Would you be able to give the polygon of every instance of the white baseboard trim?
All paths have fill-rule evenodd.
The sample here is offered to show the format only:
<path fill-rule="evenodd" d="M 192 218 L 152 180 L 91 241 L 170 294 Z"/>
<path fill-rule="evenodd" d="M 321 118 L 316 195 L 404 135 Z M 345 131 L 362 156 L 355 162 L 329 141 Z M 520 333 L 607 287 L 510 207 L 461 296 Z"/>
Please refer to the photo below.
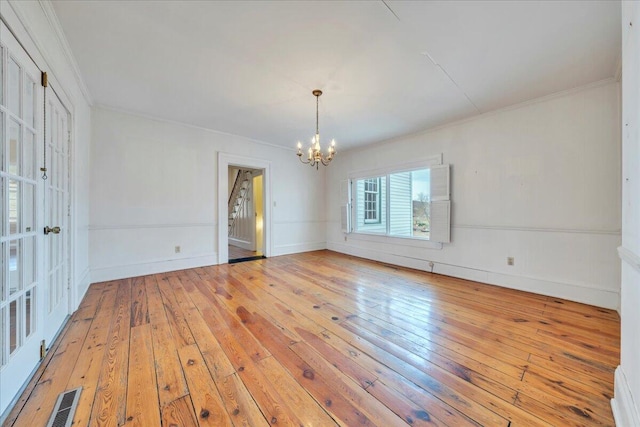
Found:
<path fill-rule="evenodd" d="M 246 250 L 255 251 L 255 244 L 252 242 L 235 238 L 229 237 L 228 240 L 229 245 L 235 246 Z"/>
<path fill-rule="evenodd" d="M 80 276 L 80 278 L 77 282 L 76 298 L 75 305 L 73 309 L 77 309 L 77 308 L 84 297 L 91 283 L 90 278 L 90 269 L 88 266 Z"/>
<path fill-rule="evenodd" d="M 618 292 L 545 279 L 519 276 L 485 270 L 435 262 L 433 268 L 429 265 L 430 261 L 424 259 L 407 257 L 370 249 L 360 248 L 335 242 L 327 242 L 327 248 L 334 251 L 382 262 L 444 275 L 535 293 L 611 309 L 618 309 L 620 296 Z"/>
<path fill-rule="evenodd" d="M 611 400 L 611 405 L 616 425 L 621 427 L 632 426 L 640 426 L 640 416 L 639 409 L 634 400 L 625 375 L 622 366 L 618 366 L 615 371 L 614 394 L 614 399 Z"/>
<path fill-rule="evenodd" d="M 322 250 L 327 248 L 326 242 L 322 241 L 323 242 L 314 242 L 294 244 L 281 245 L 275 246 L 273 252 L 271 256 L 278 256 L 296 253 L 306 252 L 318 250 Z"/>
<path fill-rule="evenodd" d="M 160 273 L 198 267 L 213 265 L 218 264 L 218 257 L 217 253 L 209 253 L 209 254 L 186 258 L 161 260 L 135 264 L 98 268 L 91 270 L 91 279 L 92 283 L 100 282 Z"/>

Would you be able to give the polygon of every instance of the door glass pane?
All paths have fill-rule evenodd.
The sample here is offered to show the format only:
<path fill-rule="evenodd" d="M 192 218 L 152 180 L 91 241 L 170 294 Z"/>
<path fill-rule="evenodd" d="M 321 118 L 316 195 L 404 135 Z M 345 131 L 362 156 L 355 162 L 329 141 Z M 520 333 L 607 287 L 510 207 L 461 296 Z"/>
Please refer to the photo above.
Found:
<path fill-rule="evenodd" d="M 58 185 L 60 189 L 64 189 L 64 185 L 65 181 L 64 179 L 65 171 L 65 166 L 64 157 L 65 157 L 61 152 L 59 155 L 58 153 L 57 165 L 58 181 Z"/>
<path fill-rule="evenodd" d="M 27 337 L 31 334 L 32 330 L 32 325 L 34 324 L 35 300 L 34 301 L 35 294 L 34 289 L 26 292 L 25 297 L 25 337 Z"/>
<path fill-rule="evenodd" d="M 9 58 L 8 69 L 8 94 L 7 105 L 10 111 L 20 117 L 20 68 L 18 64 L 11 58 Z"/>
<path fill-rule="evenodd" d="M 58 277 L 57 280 L 58 290 L 56 302 L 57 303 L 61 298 L 64 293 L 63 286 L 64 288 L 63 274 L 63 270 L 60 266 L 57 273 Z"/>
<path fill-rule="evenodd" d="M 9 127 L 8 131 L 9 135 L 9 159 L 8 172 L 16 175 L 20 174 L 20 160 L 22 148 L 21 144 L 20 133 L 20 125 L 15 121 L 12 118 L 9 122 Z"/>
<path fill-rule="evenodd" d="M 36 278 L 35 271 L 36 266 L 35 265 L 35 236 L 23 238 L 22 241 L 22 245 L 23 249 L 22 256 L 23 268 L 24 286 L 26 287 L 30 286 L 34 282 Z"/>
<path fill-rule="evenodd" d="M 48 168 L 49 182 L 49 186 L 56 186 L 57 184 L 56 168 L 57 168 L 56 162 L 56 158 L 54 154 L 56 152 L 52 148 L 52 146 L 48 146 L 48 151 L 47 158 L 49 162 Z"/>
<path fill-rule="evenodd" d="M 35 231 L 35 185 L 27 182 L 22 182 L 22 197 L 23 201 L 22 222 L 22 233 L 29 233 Z"/>
<path fill-rule="evenodd" d="M 8 343 L 8 338 L 7 331 L 4 325 L 8 325 L 8 307 L 0 309 L 0 325 L 3 325 L 0 329 L 0 357 L 1 367 L 5 364 L 7 359 L 6 356 L 8 353 L 7 349 Z"/>
<path fill-rule="evenodd" d="M 12 240 L 8 242 L 9 248 L 9 295 L 12 295 L 21 289 L 21 261 L 20 240 Z"/>
<path fill-rule="evenodd" d="M 0 176 L 0 236 L 4 236 L 8 234 L 5 228 L 6 209 L 5 204 L 5 198 L 7 195 L 6 181 L 4 177 Z M 2 257 L 1 253 L 0 257 Z"/>
<path fill-rule="evenodd" d="M 20 202 L 20 182 L 16 180 L 8 179 L 9 201 L 9 234 L 15 234 L 19 232 L 20 228 L 20 215 L 21 211 Z"/>
<path fill-rule="evenodd" d="M 35 96 L 35 89 L 34 91 L 35 84 L 31 78 L 25 75 L 24 100 L 24 120 L 29 126 L 34 127 L 34 118 Z"/>
<path fill-rule="evenodd" d="M 59 113 L 56 109 L 53 114 L 52 129 L 52 145 L 55 150 L 59 149 L 59 140 L 60 142 L 59 133 Z"/>
<path fill-rule="evenodd" d="M 34 135 L 30 130 L 25 129 L 23 137 L 24 152 L 23 159 L 23 176 L 29 179 L 36 179 L 35 173 L 36 167 L 35 168 L 36 154 L 36 147 L 34 143 L 35 139 Z"/>
<path fill-rule="evenodd" d="M 54 270 L 49 276 L 49 313 L 52 313 L 51 312 L 55 306 L 56 286 L 56 279 L 57 277 Z"/>
<path fill-rule="evenodd" d="M 0 243 L 0 272 L 3 272 L 0 275 L 0 302 L 6 301 L 8 294 L 8 278 L 5 273 L 8 269 L 8 242 Z M 2 325 L 6 324 L 6 319 L 2 318 L 0 322 Z M 1 330 L 4 330 L 4 327 L 0 327 Z"/>
<path fill-rule="evenodd" d="M 3 129 L 4 131 L 4 114 L 1 110 L 0 113 L 0 170 L 4 171 L 5 148 L 5 139 Z"/>
<path fill-rule="evenodd" d="M 4 66 L 3 68 L 4 58 L 4 50 L 1 45 L 0 48 L 0 104 L 4 105 L 3 100 L 3 84 L 4 80 L 3 78 L 3 74 Z"/>
<path fill-rule="evenodd" d="M 18 334 L 17 317 L 17 301 L 14 300 L 10 303 L 9 308 L 9 354 L 11 354 L 16 350 L 18 343 L 18 339 L 17 332 Z"/>

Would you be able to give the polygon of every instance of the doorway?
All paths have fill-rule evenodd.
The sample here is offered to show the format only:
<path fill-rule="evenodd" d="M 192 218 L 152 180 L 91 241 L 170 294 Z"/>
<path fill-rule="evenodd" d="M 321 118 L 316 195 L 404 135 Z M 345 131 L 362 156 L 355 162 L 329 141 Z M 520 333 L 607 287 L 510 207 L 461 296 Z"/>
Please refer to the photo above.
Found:
<path fill-rule="evenodd" d="M 220 264 L 242 260 L 270 257 L 271 249 L 271 186 L 270 188 L 271 163 L 263 160 L 223 153 L 218 154 L 218 219 L 218 259 Z"/>
<path fill-rule="evenodd" d="M 229 263 L 247 261 L 264 258 L 264 221 L 263 170 L 229 165 L 228 170 L 229 183 L 228 214 L 228 245 Z"/>

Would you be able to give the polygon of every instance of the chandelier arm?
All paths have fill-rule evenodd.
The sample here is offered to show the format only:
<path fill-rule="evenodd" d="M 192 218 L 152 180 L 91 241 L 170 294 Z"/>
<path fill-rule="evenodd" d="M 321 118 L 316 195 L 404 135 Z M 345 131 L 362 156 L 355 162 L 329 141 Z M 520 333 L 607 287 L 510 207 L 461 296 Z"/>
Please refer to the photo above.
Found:
<path fill-rule="evenodd" d="M 331 160 L 330 158 L 324 159 L 326 158 L 321 158 L 321 161 L 324 166 L 328 166 Z"/>
<path fill-rule="evenodd" d="M 302 156 L 299 156 L 299 161 L 300 159 L 301 163 L 305 164 L 309 164 L 311 162 L 308 160 L 304 161 L 302 158 Z"/>

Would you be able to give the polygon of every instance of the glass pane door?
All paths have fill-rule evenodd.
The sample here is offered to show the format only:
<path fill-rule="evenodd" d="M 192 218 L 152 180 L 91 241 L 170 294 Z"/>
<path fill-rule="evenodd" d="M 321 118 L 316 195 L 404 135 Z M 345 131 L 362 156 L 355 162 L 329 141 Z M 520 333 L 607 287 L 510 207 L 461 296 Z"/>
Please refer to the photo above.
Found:
<path fill-rule="evenodd" d="M 2 385 L 0 393 L 0 413 L 4 411 L 39 360 L 39 346 L 42 335 L 41 318 L 39 318 L 41 284 L 38 280 L 38 268 L 40 237 L 36 223 L 38 209 L 37 196 L 42 187 L 35 172 L 38 156 L 37 141 L 39 134 L 37 117 L 40 113 L 38 106 L 40 72 L 4 25 L 0 24 L 0 218 L 0 326 L 0 381 Z"/>

